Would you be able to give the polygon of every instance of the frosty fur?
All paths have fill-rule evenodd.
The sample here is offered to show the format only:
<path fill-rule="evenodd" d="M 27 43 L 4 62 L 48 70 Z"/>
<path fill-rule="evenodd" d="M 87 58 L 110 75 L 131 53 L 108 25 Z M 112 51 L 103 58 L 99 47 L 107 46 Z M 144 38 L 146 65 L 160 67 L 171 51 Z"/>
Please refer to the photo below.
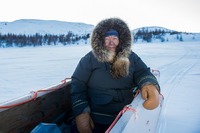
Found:
<path fill-rule="evenodd" d="M 128 25 L 122 20 L 118 18 L 111 18 L 100 21 L 94 29 L 91 36 L 91 44 L 95 58 L 97 58 L 98 61 L 103 62 L 107 62 L 111 64 L 111 69 L 110 71 L 113 77 L 116 78 L 124 77 L 128 75 L 129 73 L 129 67 L 130 63 L 128 58 L 131 51 L 132 37 L 131 32 L 129 29 Z M 117 46 L 116 53 L 115 53 L 108 51 L 104 45 L 104 34 L 110 29 L 115 29 L 119 34 L 119 45 Z"/>

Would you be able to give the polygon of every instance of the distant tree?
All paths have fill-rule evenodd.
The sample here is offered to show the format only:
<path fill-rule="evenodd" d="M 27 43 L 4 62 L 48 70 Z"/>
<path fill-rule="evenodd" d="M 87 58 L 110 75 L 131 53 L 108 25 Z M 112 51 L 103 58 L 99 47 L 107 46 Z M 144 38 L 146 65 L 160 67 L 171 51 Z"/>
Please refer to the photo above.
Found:
<path fill-rule="evenodd" d="M 192 39 L 195 40 L 195 36 L 193 35 Z"/>
<path fill-rule="evenodd" d="M 161 42 L 165 42 L 165 38 L 163 37 L 161 37 Z"/>
<path fill-rule="evenodd" d="M 149 42 L 153 41 L 152 40 L 152 34 L 147 32 L 147 34 L 146 32 L 143 36 L 143 40 Z"/>
<path fill-rule="evenodd" d="M 183 38 L 181 33 L 180 38 L 180 39 L 178 40 L 183 41 Z"/>
<path fill-rule="evenodd" d="M 177 34 L 176 37 L 177 40 L 179 40 L 179 34 Z"/>

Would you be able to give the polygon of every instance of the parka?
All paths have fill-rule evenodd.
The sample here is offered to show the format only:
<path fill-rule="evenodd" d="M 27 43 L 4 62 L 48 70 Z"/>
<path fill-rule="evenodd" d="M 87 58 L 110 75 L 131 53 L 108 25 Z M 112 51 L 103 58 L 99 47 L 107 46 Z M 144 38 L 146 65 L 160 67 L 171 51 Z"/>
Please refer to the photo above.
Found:
<path fill-rule="evenodd" d="M 107 124 L 111 124 L 117 115 L 123 108 L 125 106 L 131 103 L 134 97 L 134 87 L 140 89 L 143 85 L 147 84 L 153 84 L 159 87 L 156 77 L 150 72 L 150 68 L 146 65 L 138 55 L 131 50 L 132 40 L 132 35 L 130 30 L 125 22 L 118 18 L 110 18 L 101 21 L 94 29 L 91 38 L 91 42 L 92 50 L 83 57 L 82 57 L 77 66 L 72 76 L 71 88 L 71 92 L 72 110 L 74 117 L 84 112 L 90 112 L 91 117 L 94 123 Z M 117 30 L 119 34 L 119 40 L 120 42 L 115 56 L 110 60 L 109 53 L 103 45 L 104 41 L 104 35 L 110 28 Z"/>

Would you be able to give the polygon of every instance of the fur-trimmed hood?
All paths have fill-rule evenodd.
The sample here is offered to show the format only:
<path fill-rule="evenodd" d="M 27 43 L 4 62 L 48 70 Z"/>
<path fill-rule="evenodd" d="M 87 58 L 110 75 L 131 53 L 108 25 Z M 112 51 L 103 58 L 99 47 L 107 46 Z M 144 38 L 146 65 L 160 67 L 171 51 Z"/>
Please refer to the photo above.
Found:
<path fill-rule="evenodd" d="M 108 18 L 110 19 L 105 19 L 99 22 L 94 29 L 91 36 L 91 44 L 93 51 L 94 56 L 96 57 L 98 61 L 103 62 L 107 62 L 111 63 L 111 74 L 112 74 L 114 78 L 124 77 L 128 75 L 129 69 L 129 59 L 128 59 L 130 52 L 131 54 L 132 35 L 130 30 L 127 24 L 122 20 L 118 18 Z M 107 31 L 109 30 L 112 29 L 116 30 L 119 34 L 119 44 L 117 47 L 117 49 L 115 55 L 112 54 L 112 52 L 109 52 L 104 45 L 104 36 Z"/>

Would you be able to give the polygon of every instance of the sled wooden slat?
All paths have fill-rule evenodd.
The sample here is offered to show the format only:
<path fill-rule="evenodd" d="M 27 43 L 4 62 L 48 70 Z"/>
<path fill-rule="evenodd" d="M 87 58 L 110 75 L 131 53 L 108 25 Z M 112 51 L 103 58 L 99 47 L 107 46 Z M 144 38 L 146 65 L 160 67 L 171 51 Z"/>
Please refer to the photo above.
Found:
<path fill-rule="evenodd" d="M 32 101 L 26 103 L 0 112 L 0 133 L 10 132 L 15 133 L 28 133 L 38 124 L 42 121 L 43 122 L 51 122 L 56 119 L 56 117 L 64 113 L 67 113 L 71 111 L 70 96 L 70 83 L 69 81 L 66 85 L 56 90 L 39 97 Z"/>

